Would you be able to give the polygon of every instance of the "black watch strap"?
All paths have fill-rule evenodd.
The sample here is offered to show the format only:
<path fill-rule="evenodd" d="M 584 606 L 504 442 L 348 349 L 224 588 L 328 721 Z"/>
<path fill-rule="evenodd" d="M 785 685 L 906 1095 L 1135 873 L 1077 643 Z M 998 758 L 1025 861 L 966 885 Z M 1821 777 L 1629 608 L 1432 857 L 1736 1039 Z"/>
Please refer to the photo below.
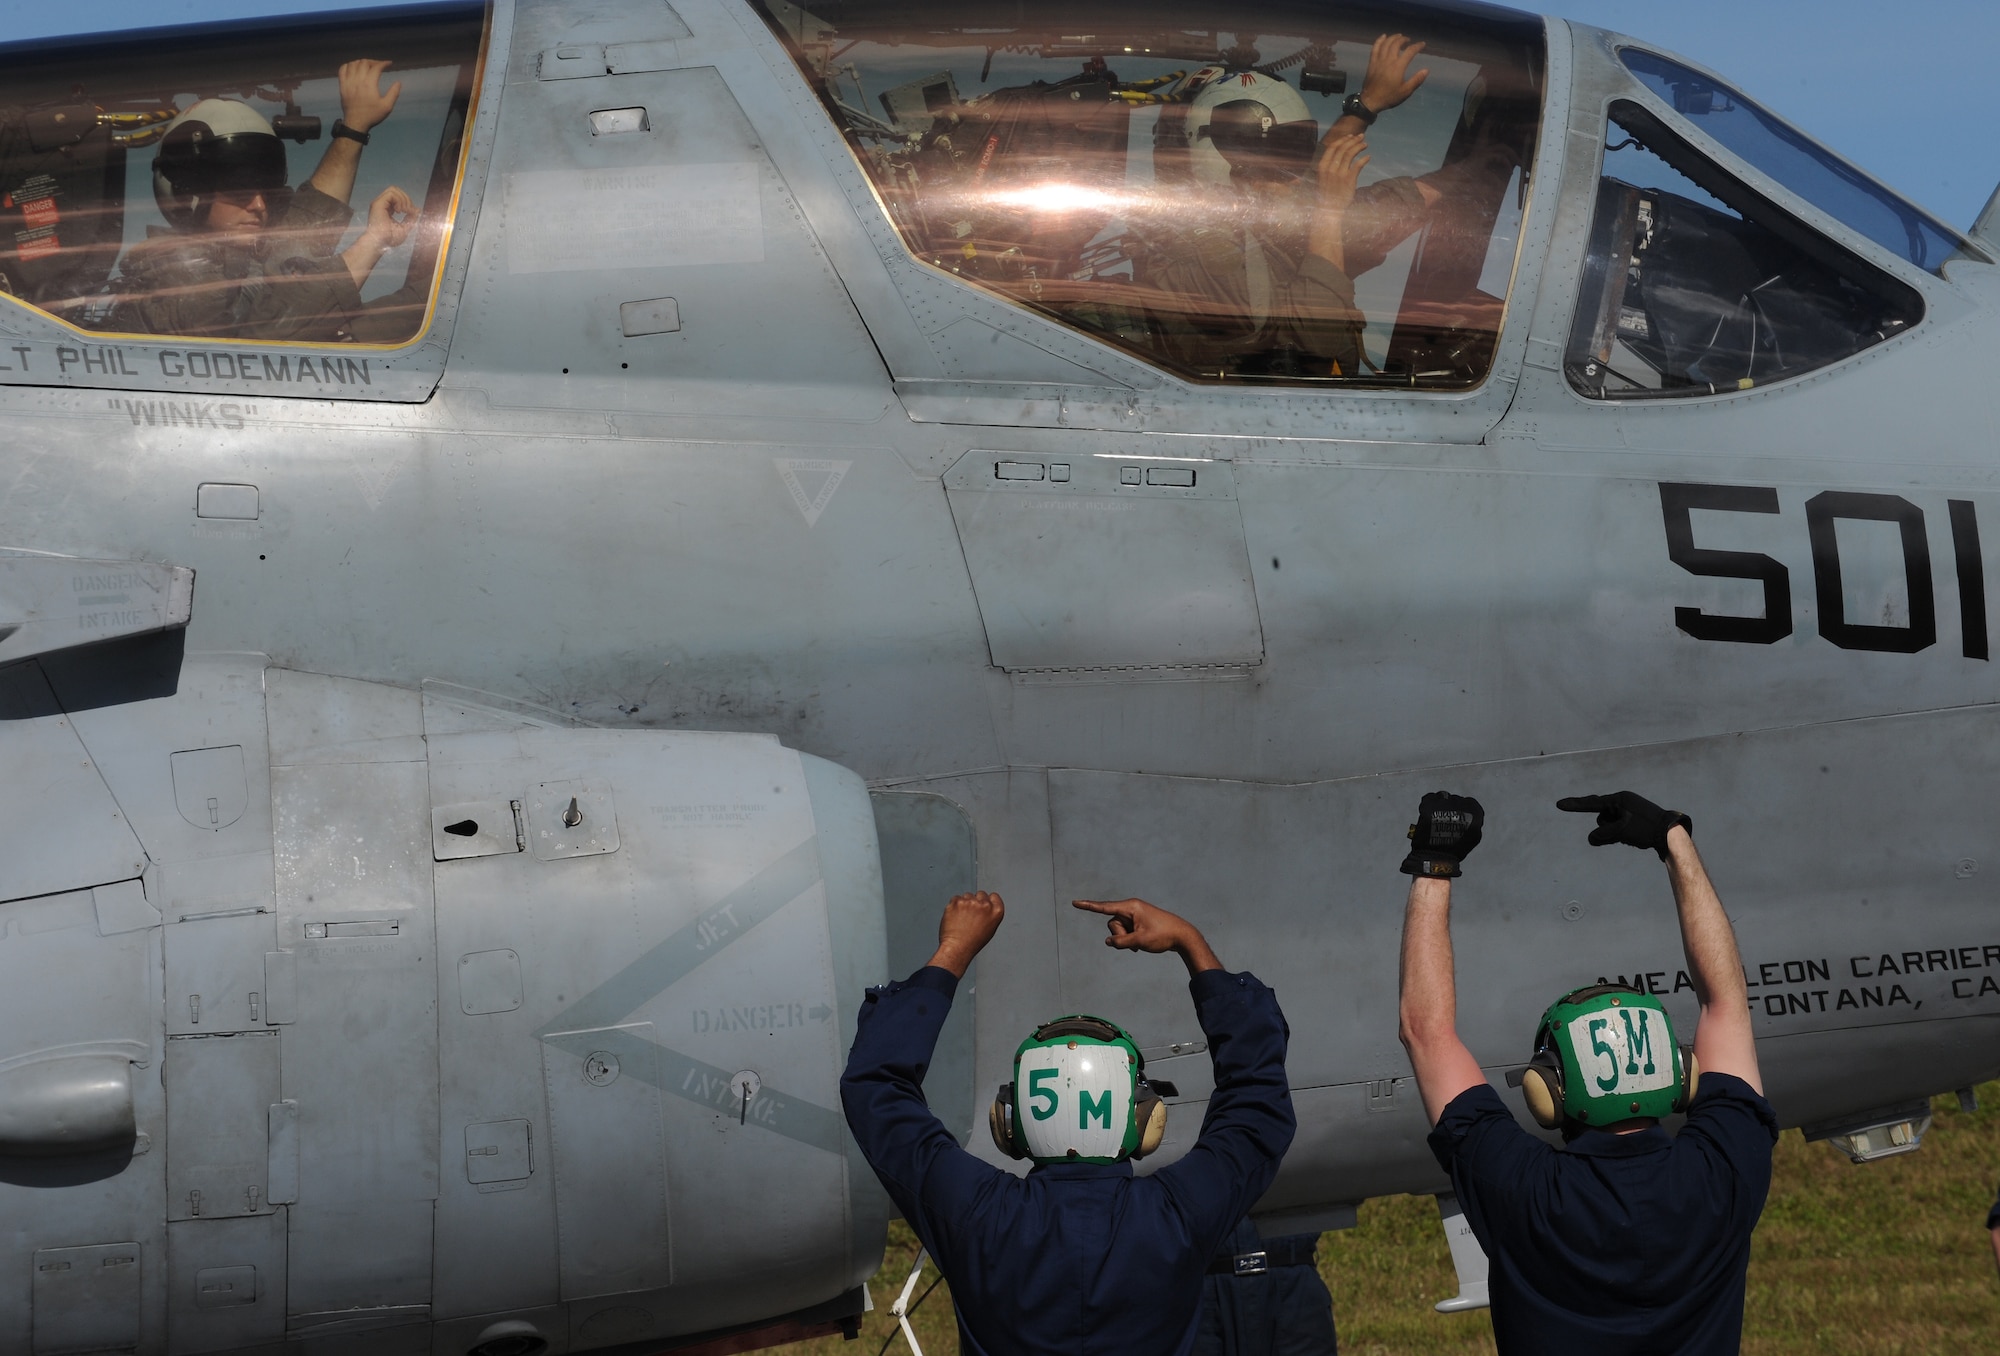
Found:
<path fill-rule="evenodd" d="M 1377 112 L 1369 108 L 1362 100 L 1360 94 L 1349 94 L 1342 105 L 1343 116 L 1352 116 L 1361 120 L 1365 125 L 1372 126 L 1379 116 Z"/>
<path fill-rule="evenodd" d="M 370 143 L 370 134 L 354 129 L 343 121 L 336 119 L 331 130 L 331 136 L 335 138 L 344 138 L 352 140 L 365 147 Z"/>

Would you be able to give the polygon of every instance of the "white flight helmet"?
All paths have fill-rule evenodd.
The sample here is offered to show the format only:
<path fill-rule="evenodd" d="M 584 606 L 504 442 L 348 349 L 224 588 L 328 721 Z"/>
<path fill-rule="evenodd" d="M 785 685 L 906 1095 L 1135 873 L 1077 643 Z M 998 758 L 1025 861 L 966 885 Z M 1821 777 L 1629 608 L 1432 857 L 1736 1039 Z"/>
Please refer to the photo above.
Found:
<path fill-rule="evenodd" d="M 1211 65 L 1191 74 L 1186 88 L 1194 92 L 1185 124 L 1194 176 L 1217 185 L 1230 182 L 1233 171 L 1302 175 L 1310 166 L 1319 130 L 1301 94 L 1281 78 L 1253 70 L 1231 70 Z"/>
<path fill-rule="evenodd" d="M 287 190 L 286 150 L 269 122 L 249 105 L 233 99 L 202 99 L 175 118 L 160 141 L 153 165 L 153 191 L 162 214 L 175 228 L 188 229 L 199 226 L 212 195 L 224 191 L 251 191 L 277 195 Z"/>

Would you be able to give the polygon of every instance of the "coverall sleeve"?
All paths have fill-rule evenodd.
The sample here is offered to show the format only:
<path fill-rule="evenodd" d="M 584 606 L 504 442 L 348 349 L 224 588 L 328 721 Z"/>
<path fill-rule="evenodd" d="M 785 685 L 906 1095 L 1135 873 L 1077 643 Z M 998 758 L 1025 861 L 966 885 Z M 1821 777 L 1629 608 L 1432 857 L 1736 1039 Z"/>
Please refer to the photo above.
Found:
<path fill-rule="evenodd" d="M 278 259 L 312 255 L 330 257 L 337 253 L 340 241 L 355 216 L 351 207 L 307 183 L 291 194 L 280 217 L 272 229 L 270 254 Z"/>
<path fill-rule="evenodd" d="M 1189 982 L 1198 1020 L 1209 1044 L 1216 1080 L 1198 1139 L 1185 1156 L 1154 1174 L 1180 1211 L 1201 1256 L 1210 1255 L 1272 1182 L 1297 1128 L 1284 1067 L 1289 1031 L 1273 991 L 1249 974 L 1216 970 L 1199 973 Z"/>
<path fill-rule="evenodd" d="M 1478 1242 L 1491 1256 L 1506 1246 L 1506 1232 L 1534 1215 L 1523 1202 L 1547 1180 L 1557 1150 L 1519 1126 L 1494 1088 L 1483 1082 L 1460 1093 L 1443 1111 L 1427 1139 L 1428 1147 L 1451 1180 L 1453 1191 Z"/>
<path fill-rule="evenodd" d="M 939 1230 L 942 1222 L 958 1216 L 957 1207 L 1010 1176 L 966 1152 L 926 1105 L 921 1086 L 955 991 L 958 978 L 942 968 L 926 966 L 904 981 L 869 990 L 858 1020 L 857 1034 L 840 1086 L 843 1111 L 858 1145 L 900 1212 L 934 1256 L 941 1255 Z"/>
<path fill-rule="evenodd" d="M 1297 344 L 1346 376 L 1360 375 L 1361 335 L 1366 320 L 1356 305 L 1354 284 L 1350 275 L 1318 255 L 1307 254 L 1300 265 L 1291 298 L 1294 313 L 1289 320 Z"/>

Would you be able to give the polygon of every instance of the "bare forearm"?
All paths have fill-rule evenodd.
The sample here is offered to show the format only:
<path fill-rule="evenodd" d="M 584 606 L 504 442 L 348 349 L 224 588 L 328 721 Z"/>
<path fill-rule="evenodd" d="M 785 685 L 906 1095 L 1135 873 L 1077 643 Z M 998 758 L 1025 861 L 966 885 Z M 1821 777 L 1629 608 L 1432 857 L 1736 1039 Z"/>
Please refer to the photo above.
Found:
<path fill-rule="evenodd" d="M 1419 877 L 1413 881 L 1406 910 L 1401 963 L 1400 1035 L 1410 1057 L 1428 1120 L 1434 1125 L 1457 1096 L 1485 1081 L 1483 1072 L 1457 1032 L 1454 960 L 1449 928 L 1450 885 L 1447 880 Z"/>
<path fill-rule="evenodd" d="M 356 180 L 361 152 L 360 144 L 344 136 L 332 139 L 309 182 L 315 189 L 342 203 L 348 202 Z"/>
<path fill-rule="evenodd" d="M 955 938 L 942 941 L 928 962 L 926 966 L 941 968 L 962 979 L 981 947 Z"/>
<path fill-rule="evenodd" d="M 364 285 L 375 267 L 387 251 L 387 246 L 366 233 L 342 253 L 341 257 L 357 289 Z"/>
<path fill-rule="evenodd" d="M 1450 881 L 1417 876 L 1411 884 L 1405 918 L 1401 958 L 1401 1029 L 1405 1044 L 1439 1034 L 1456 1032 L 1456 1009 L 1454 955 L 1449 929 Z"/>
<path fill-rule="evenodd" d="M 1689 969 L 1698 1002 L 1705 1008 L 1743 1009 L 1747 996 L 1740 956 L 1732 927 L 1689 834 L 1677 826 L 1668 834 L 1669 873 L 1676 902 Z"/>
<path fill-rule="evenodd" d="M 1676 825 L 1667 834 L 1668 862 L 1690 974 L 1701 1009 L 1694 1042 L 1697 1059 L 1704 1070 L 1735 1075 L 1761 1093 L 1763 1089 L 1741 960 L 1733 929 L 1686 829 Z"/>
<path fill-rule="evenodd" d="M 1344 211 L 1331 211 L 1322 208 L 1315 212 L 1308 238 L 1308 251 L 1345 273 L 1344 230 Z"/>
<path fill-rule="evenodd" d="M 1210 970 L 1220 970 L 1224 967 L 1199 930 L 1189 926 L 1190 935 L 1173 948 L 1183 961 L 1191 977 Z"/>

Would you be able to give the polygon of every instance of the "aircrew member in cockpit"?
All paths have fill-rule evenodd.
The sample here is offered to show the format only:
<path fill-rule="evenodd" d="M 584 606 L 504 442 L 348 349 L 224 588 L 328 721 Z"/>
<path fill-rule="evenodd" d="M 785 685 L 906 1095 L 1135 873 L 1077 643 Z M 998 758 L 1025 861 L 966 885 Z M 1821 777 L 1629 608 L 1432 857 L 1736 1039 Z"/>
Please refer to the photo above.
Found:
<path fill-rule="evenodd" d="M 1219 1244 L 1270 1184 L 1296 1129 L 1283 1065 L 1289 1033 L 1272 991 L 1248 973 L 1228 973 L 1193 924 L 1141 900 L 1076 901 L 1076 907 L 1108 916 L 1109 947 L 1181 956 L 1216 1080 L 1197 1139 L 1182 1157 L 1147 1177 L 1134 1177 L 1131 1160 L 1157 1148 L 1166 1123 L 1165 1088 L 1149 1084 L 1132 1037 L 1100 1017 L 1067 1017 L 1042 1025 L 1017 1049 L 1014 1079 L 995 1100 L 989 1124 L 1000 1152 L 1036 1165 L 1022 1178 L 968 1154 L 925 1104 L 922 1082 L 959 979 L 1005 916 L 1000 896 L 983 893 L 954 897 L 941 920 L 937 953 L 907 980 L 869 991 L 840 1088 L 846 1118 L 864 1155 L 951 1285 L 964 1351 L 975 1356 L 1077 1352 L 1185 1353 L 1194 1338 L 1203 1275 Z"/>
<path fill-rule="evenodd" d="M 243 101 L 203 98 L 175 119 L 160 142 L 154 164 L 155 197 L 171 228 L 157 228 L 123 260 L 108 328 L 135 333 L 328 342 L 349 338 L 348 325 L 362 307 L 359 289 L 385 254 L 402 243 L 413 225 L 414 205 L 402 188 L 387 187 L 370 202 L 365 229 L 344 251 L 338 246 L 352 216 L 348 203 L 369 131 L 391 114 L 403 85 L 380 89 L 386 61 L 362 60 L 344 64 L 338 73 L 342 110 L 320 164 L 305 186 L 289 190 L 285 146 L 266 119 Z"/>
<path fill-rule="evenodd" d="M 1220 212 L 1213 201 L 1195 206 L 1195 224 L 1141 264 L 1141 279 L 1160 295 L 1168 347 L 1191 366 L 1245 375 L 1354 377 L 1363 371 L 1361 335 L 1366 320 L 1356 305 L 1354 279 L 1381 264 L 1391 250 L 1433 221 L 1438 204 L 1469 194 L 1492 197 L 1513 167 L 1507 156 L 1481 151 L 1423 177 L 1396 177 L 1359 188 L 1359 175 L 1368 162 L 1365 134 L 1380 115 L 1403 104 L 1428 79 L 1429 71 L 1408 69 L 1425 44 L 1389 33 L 1374 42 L 1361 92 L 1351 96 L 1322 141 L 1302 96 L 1278 74 L 1213 67 L 1190 78 L 1196 90 L 1186 123 L 1195 175 L 1209 182 L 1226 181 L 1234 202 Z"/>
<path fill-rule="evenodd" d="M 1402 870 L 1414 877 L 1406 909 L 1401 966 L 1401 1032 L 1433 1130 L 1429 1142 L 1489 1260 L 1495 1342 L 1503 1356 L 1574 1352 L 1645 1352 L 1665 1356 L 1712 1356 L 1739 1350 L 1751 1235 L 1769 1188 L 1777 1122 L 1763 1095 L 1743 972 L 1731 926 L 1693 844 L 1689 819 L 1627 792 L 1562 800 L 1558 808 L 1599 816 L 1589 843 L 1654 849 L 1666 862 L 1700 1015 L 1691 1055 L 1678 1047 L 1660 1000 L 1624 986 L 1600 985 L 1568 993 L 1543 1014 L 1521 1083 L 1531 1115 L 1566 1140 L 1560 1151 L 1518 1125 L 1457 1032 L 1455 979 L 1449 924 L 1451 881 L 1483 834 L 1483 809 L 1471 798 L 1436 792 L 1423 797 Z M 1672 1138 L 1659 1125 L 1660 1117 L 1685 1110 L 1686 1125 Z"/>

